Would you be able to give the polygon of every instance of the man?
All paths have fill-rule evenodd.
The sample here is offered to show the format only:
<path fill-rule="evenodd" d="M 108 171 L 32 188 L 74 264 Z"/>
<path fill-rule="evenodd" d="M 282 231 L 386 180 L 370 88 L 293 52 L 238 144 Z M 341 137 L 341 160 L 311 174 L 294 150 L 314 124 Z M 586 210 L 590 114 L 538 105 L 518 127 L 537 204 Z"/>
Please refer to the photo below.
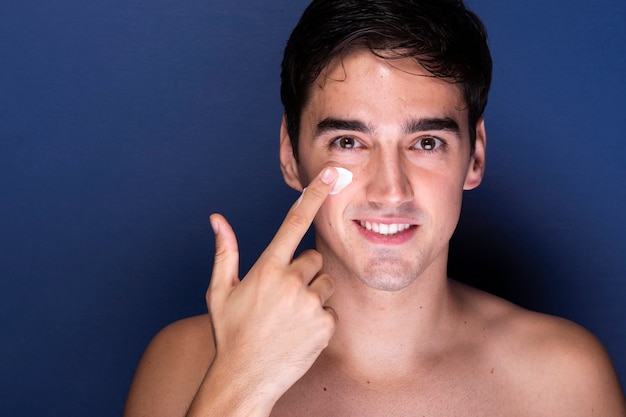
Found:
<path fill-rule="evenodd" d="M 601 344 L 585 330 L 564 320 L 527 311 L 505 301 L 451 280 L 446 275 L 448 244 L 459 218 L 463 191 L 479 186 L 484 172 L 486 137 L 483 115 L 491 76 L 491 61 L 482 24 L 459 0 L 316 0 L 308 7 L 286 46 L 281 91 L 285 109 L 280 138 L 280 164 L 287 184 L 302 193 L 267 249 L 240 283 L 236 236 L 224 218 L 216 214 L 210 218 L 216 237 L 215 263 L 207 296 L 208 315 L 185 319 L 167 327 L 152 340 L 138 368 L 126 405 L 125 416 L 581 416 L 624 417 L 624 398 L 611 362 Z M 316 232 L 316 248 L 292 258 L 301 238 L 313 222 Z"/>

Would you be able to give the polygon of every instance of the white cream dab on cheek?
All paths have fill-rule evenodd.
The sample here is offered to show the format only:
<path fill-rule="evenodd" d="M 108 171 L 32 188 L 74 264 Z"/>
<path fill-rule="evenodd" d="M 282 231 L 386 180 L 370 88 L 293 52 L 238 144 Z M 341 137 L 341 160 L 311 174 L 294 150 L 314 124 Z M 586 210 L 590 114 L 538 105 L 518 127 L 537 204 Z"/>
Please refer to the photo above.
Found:
<path fill-rule="evenodd" d="M 333 187 L 329 193 L 331 195 L 337 194 L 352 182 L 353 176 L 352 172 L 344 168 L 338 167 L 334 167 L 338 172 L 338 177 Z"/>

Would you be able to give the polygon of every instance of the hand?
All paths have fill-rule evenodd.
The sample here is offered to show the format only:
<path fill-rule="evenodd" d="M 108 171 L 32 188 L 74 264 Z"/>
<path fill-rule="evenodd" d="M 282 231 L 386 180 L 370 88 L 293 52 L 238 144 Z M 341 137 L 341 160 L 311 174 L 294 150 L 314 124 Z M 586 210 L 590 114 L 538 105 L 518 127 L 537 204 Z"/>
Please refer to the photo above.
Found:
<path fill-rule="evenodd" d="M 297 202 L 293 205 L 272 241 L 242 281 L 238 277 L 238 247 L 234 231 L 221 215 L 211 215 L 211 223 L 216 234 L 216 249 L 214 266 L 207 296 L 207 305 L 210 313 L 217 353 L 212 366 L 219 367 L 221 375 L 228 375 L 241 384 L 244 389 L 254 391 L 273 404 L 308 370 L 332 337 L 337 322 L 333 311 L 323 307 L 333 290 L 333 281 L 327 274 L 318 275 L 322 265 L 321 254 L 311 249 L 292 260 L 295 251 L 337 178 L 337 170 L 327 167 L 311 183 Z"/>

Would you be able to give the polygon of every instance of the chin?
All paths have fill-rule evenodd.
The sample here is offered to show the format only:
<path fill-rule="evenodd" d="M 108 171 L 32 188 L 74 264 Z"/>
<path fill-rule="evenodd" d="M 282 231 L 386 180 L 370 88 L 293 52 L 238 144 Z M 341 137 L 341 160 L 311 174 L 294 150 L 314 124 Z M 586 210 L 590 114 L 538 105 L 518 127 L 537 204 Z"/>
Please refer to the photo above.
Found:
<path fill-rule="evenodd" d="M 418 279 L 419 274 L 415 272 L 415 268 L 411 268 L 403 262 L 398 262 L 397 260 L 392 263 L 382 262 L 377 262 L 373 265 L 369 265 L 358 275 L 358 279 L 366 286 L 372 289 L 387 292 L 395 292 L 400 291 L 408 287 Z"/>

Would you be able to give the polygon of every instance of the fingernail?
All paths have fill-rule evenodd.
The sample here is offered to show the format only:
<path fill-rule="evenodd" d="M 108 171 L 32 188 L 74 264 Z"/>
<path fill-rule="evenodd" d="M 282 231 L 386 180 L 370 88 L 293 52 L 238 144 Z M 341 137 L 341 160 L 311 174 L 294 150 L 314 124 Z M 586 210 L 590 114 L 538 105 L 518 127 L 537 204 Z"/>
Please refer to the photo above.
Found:
<path fill-rule="evenodd" d="M 332 183 L 337 176 L 337 171 L 331 168 L 325 168 L 320 177 L 320 179 L 323 183 L 328 184 Z"/>
<path fill-rule="evenodd" d="M 330 190 L 329 194 L 334 195 L 338 193 L 342 190 L 352 182 L 353 176 L 352 172 L 344 168 L 336 167 L 338 174 L 338 178 L 331 190 Z"/>

